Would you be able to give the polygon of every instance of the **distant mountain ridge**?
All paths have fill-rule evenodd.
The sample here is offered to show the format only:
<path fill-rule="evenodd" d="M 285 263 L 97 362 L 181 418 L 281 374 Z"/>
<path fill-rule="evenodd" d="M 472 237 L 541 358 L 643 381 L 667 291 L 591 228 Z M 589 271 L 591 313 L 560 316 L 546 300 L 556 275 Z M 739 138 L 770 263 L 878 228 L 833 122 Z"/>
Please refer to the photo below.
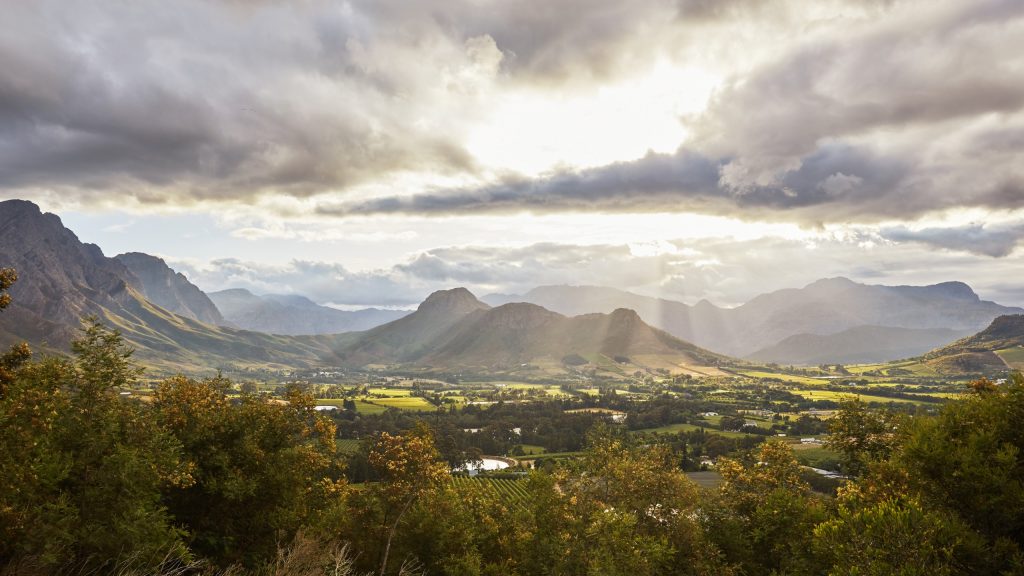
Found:
<path fill-rule="evenodd" d="M 359 365 L 397 361 L 405 365 L 434 368 L 506 369 L 524 365 L 539 364 L 550 369 L 560 367 L 564 357 L 574 354 L 594 361 L 620 359 L 641 366 L 667 363 L 678 368 L 685 365 L 713 366 L 727 359 L 648 326 L 633 310 L 619 309 L 609 314 L 588 314 L 570 318 L 533 304 L 511 303 L 492 308 L 477 299 L 465 288 L 433 292 L 413 314 L 359 335 L 347 348 L 336 350 L 343 362 Z"/>
<path fill-rule="evenodd" d="M 827 363 L 856 364 L 878 362 L 878 349 L 884 349 L 893 359 L 914 357 L 967 335 L 965 331 L 940 328 L 918 329 L 877 326 L 859 326 L 833 334 L 824 335 L 812 334 L 800 334 L 788 337 L 776 344 L 751 354 L 747 358 L 754 361 L 777 362 L 782 358 L 787 364 L 812 365 Z"/>
<path fill-rule="evenodd" d="M 244 329 L 273 334 L 292 335 L 309 335 L 332 334 L 366 330 L 394 320 L 409 313 L 405 311 L 372 308 L 354 311 L 344 311 L 320 305 L 302 296 L 278 294 L 256 295 L 244 289 L 230 289 L 206 294 L 223 316 L 222 325 L 228 324 Z"/>
<path fill-rule="evenodd" d="M 865 361 L 894 360 L 909 352 L 923 353 L 933 347 L 936 330 L 950 330 L 953 337 L 979 330 L 1000 315 L 1024 312 L 1024 309 L 1007 307 L 982 300 L 963 282 L 950 282 L 927 286 L 888 286 L 860 284 L 844 278 L 818 280 L 800 289 L 786 289 L 761 295 L 736 308 L 720 308 L 706 301 L 690 306 L 680 302 L 643 296 L 610 288 L 587 286 L 542 286 L 521 295 L 488 296 L 483 299 L 492 304 L 520 301 L 530 302 L 567 315 L 575 315 L 587 312 L 607 312 L 622 307 L 634 309 L 647 322 L 678 337 L 719 353 L 783 363 L 806 363 L 805 351 L 780 344 L 790 337 L 827 336 L 866 326 L 906 329 L 911 331 L 890 331 L 885 338 L 876 339 L 867 331 L 861 331 L 864 338 L 857 340 L 858 332 L 847 333 L 844 338 L 828 338 L 817 344 L 823 354 L 839 357 L 851 343 L 858 349 L 858 357 Z M 826 346 L 830 341 L 836 344 L 830 351 Z"/>

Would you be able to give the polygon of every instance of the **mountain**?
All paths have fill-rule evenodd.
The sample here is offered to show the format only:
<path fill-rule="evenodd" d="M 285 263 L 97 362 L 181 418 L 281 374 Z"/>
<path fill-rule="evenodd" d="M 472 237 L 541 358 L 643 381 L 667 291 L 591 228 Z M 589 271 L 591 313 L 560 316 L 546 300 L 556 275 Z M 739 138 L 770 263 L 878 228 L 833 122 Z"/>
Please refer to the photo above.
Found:
<path fill-rule="evenodd" d="M 756 354 L 760 360 L 790 363 L 789 346 L 774 348 L 788 338 L 800 335 L 805 337 L 835 335 L 851 329 L 868 326 L 911 329 L 903 332 L 891 331 L 876 343 L 866 340 L 858 344 L 860 355 L 879 361 L 901 358 L 901 350 L 928 350 L 934 343 L 935 330 L 949 330 L 962 334 L 978 331 L 998 315 L 1024 312 L 1024 309 L 1006 307 L 980 299 L 969 286 L 960 282 L 950 282 L 927 286 L 889 286 L 860 284 L 844 278 L 822 279 L 799 289 L 787 289 L 761 295 L 736 308 L 720 308 L 706 301 L 690 306 L 680 302 L 643 296 L 609 288 L 586 286 L 547 286 L 537 288 L 520 296 L 497 295 L 484 298 L 493 304 L 515 301 L 531 302 L 564 314 L 574 315 L 586 312 L 608 312 L 621 307 L 632 308 L 648 323 L 704 348 L 740 357 Z"/>
<path fill-rule="evenodd" d="M 43 213 L 31 202 L 13 200 L 0 202 L 0 266 L 16 268 L 19 278 L 9 291 L 13 301 L 0 315 L 0 345 L 27 341 L 38 351 L 67 353 L 71 339 L 78 337 L 81 318 L 95 314 L 103 323 L 121 330 L 127 342 L 136 349 L 136 358 L 159 372 L 206 371 L 220 367 L 266 366 L 285 368 L 316 365 L 334 361 L 332 350 L 345 338 L 337 337 L 303 338 L 275 336 L 215 326 L 176 314 L 147 300 L 140 287 L 145 284 L 120 260 L 106 257 L 96 245 L 82 243 L 54 214 Z"/>
<path fill-rule="evenodd" d="M 402 317 L 409 312 L 371 308 L 354 311 L 343 311 L 317 304 L 305 297 L 296 295 L 256 295 L 244 289 L 231 289 L 207 294 L 228 324 L 248 330 L 285 335 L 306 335 L 329 334 L 366 330 Z M 224 325 L 224 321 L 217 323 Z"/>
<path fill-rule="evenodd" d="M 533 304 L 511 303 L 492 308 L 476 299 L 467 289 L 460 288 L 433 293 L 414 314 L 362 334 L 348 349 L 337 351 L 343 361 L 356 364 L 382 363 L 392 360 L 410 366 L 443 370 L 464 369 L 475 371 L 505 372 L 525 369 L 549 373 L 570 371 L 569 365 L 613 366 L 621 374 L 625 369 L 654 368 L 681 371 L 693 366 L 712 367 L 726 359 L 649 326 L 632 310 L 618 309 L 609 314 L 590 314 L 568 317 Z M 579 360 L 567 364 L 565 360 L 571 357 Z"/>
<path fill-rule="evenodd" d="M 916 357 L 937 347 L 967 335 L 963 331 L 940 328 L 930 329 L 917 329 L 876 326 L 859 326 L 833 334 L 824 335 L 812 334 L 801 334 L 788 337 L 776 344 L 751 354 L 746 358 L 756 361 L 801 365 L 812 365 L 826 363 L 838 363 L 847 364 L 883 362 L 891 359 Z"/>
<path fill-rule="evenodd" d="M 131 252 L 115 256 L 134 276 L 136 280 L 133 284 L 147 300 L 175 314 L 198 321 L 216 325 L 225 325 L 225 320 L 212 300 L 182 274 L 174 271 L 161 259 L 144 253 Z"/>
<path fill-rule="evenodd" d="M 998 316 L 987 328 L 975 334 L 925 354 L 922 359 L 924 363 L 940 373 L 950 375 L 964 374 L 968 375 L 995 374 L 1011 369 L 1024 369 L 1024 314 Z"/>
<path fill-rule="evenodd" d="M 376 363 L 406 362 L 419 358 L 450 329 L 466 316 L 475 312 L 490 309 L 487 305 L 481 302 L 464 287 L 433 292 L 419 306 L 416 311 L 404 317 L 361 334 L 353 344 L 338 354 L 348 362 L 361 365 Z"/>

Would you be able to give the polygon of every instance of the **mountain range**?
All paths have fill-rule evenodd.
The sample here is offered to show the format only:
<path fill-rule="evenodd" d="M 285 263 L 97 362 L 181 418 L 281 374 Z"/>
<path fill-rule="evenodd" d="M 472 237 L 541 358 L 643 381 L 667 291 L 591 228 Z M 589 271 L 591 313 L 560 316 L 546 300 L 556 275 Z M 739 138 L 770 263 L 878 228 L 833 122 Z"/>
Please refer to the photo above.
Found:
<path fill-rule="evenodd" d="M 371 308 L 352 311 L 344 311 L 317 304 L 305 297 L 298 295 L 275 294 L 257 295 L 243 289 L 230 289 L 207 294 L 208 298 L 224 318 L 215 324 L 231 325 L 248 330 L 285 335 L 307 335 L 330 334 L 366 330 L 397 319 L 408 314 L 408 311 Z"/>
<path fill-rule="evenodd" d="M 588 286 L 543 286 L 521 295 L 489 295 L 482 299 L 493 305 L 516 301 L 533 303 L 567 315 L 595 312 L 610 312 L 617 308 L 632 308 L 648 323 L 699 346 L 732 356 L 789 364 L 805 364 L 826 361 L 846 363 L 887 361 L 922 354 L 942 343 L 977 332 L 1001 315 L 1023 313 L 1024 309 L 1003 306 L 980 299 L 969 286 L 961 282 L 949 282 L 928 286 L 888 286 L 860 284 L 845 278 L 831 278 L 817 281 L 799 289 L 786 289 L 761 295 L 736 308 L 721 308 L 705 300 L 691 306 L 681 302 L 644 296 L 611 288 Z"/>
<path fill-rule="evenodd" d="M 214 313 L 206 305 L 209 300 L 182 276 L 154 269 L 163 264 L 151 257 L 109 258 L 95 245 L 82 243 L 54 214 L 43 213 L 31 202 L 12 200 L 0 202 L 0 262 L 17 270 L 19 278 L 9 290 L 13 303 L 0 314 L 0 344 L 6 345 L 27 340 L 39 352 L 66 353 L 85 316 L 92 315 L 104 323 L 120 330 L 141 361 L 159 371 L 207 371 L 221 367 L 270 366 L 283 368 L 316 364 L 332 354 L 331 339 L 281 337 L 213 325 L 195 318 Z M 163 304 L 150 301 L 147 295 Z"/>
<path fill-rule="evenodd" d="M 10 290 L 14 303 L 0 315 L 0 345 L 26 340 L 38 350 L 63 354 L 87 314 L 121 330 L 144 363 L 165 371 L 196 371 L 227 367 L 385 366 L 424 371 L 518 372 L 541 375 L 595 371 L 619 375 L 646 368 L 708 375 L 724 364 L 736 363 L 721 352 L 762 361 L 799 364 L 869 362 L 921 355 L 940 372 L 998 368 L 1024 361 L 1022 310 L 981 300 L 965 283 L 950 282 L 929 286 L 870 286 L 839 278 L 822 280 L 801 288 L 764 294 L 737 308 L 720 308 L 704 300 L 692 306 L 603 287 L 546 286 L 519 296 L 492 295 L 481 301 L 463 287 L 433 293 L 413 313 L 385 310 L 341 311 L 319 305 L 298 295 L 256 295 L 240 289 L 206 294 L 161 259 L 137 252 L 107 258 L 96 245 L 82 243 L 54 214 L 43 213 L 31 201 L 0 201 L 0 266 L 17 268 L 20 279 Z"/>
<path fill-rule="evenodd" d="M 696 363 L 710 364 L 723 359 L 646 325 L 634 312 L 623 310 L 571 318 L 524 303 L 491 308 L 463 288 L 435 292 L 413 313 L 367 331 L 325 335 L 274 335 L 222 325 L 243 313 L 226 305 L 223 315 L 214 299 L 224 302 L 224 293 L 210 298 L 158 258 L 137 253 L 107 258 L 97 246 L 83 243 L 54 214 L 43 214 L 34 203 L 14 200 L 0 203 L 0 265 L 17 269 L 20 278 L 9 291 L 14 301 L 0 316 L 0 345 L 25 340 L 41 351 L 65 353 L 84 316 L 91 315 L 120 330 L 139 358 L 158 371 L 190 371 L 257 366 L 287 368 L 333 365 L 360 366 L 379 364 L 414 369 L 444 371 L 452 369 L 505 370 L 536 361 L 545 364 L 545 374 L 575 370 L 561 360 L 568 355 L 580 358 L 583 365 L 610 366 L 617 370 L 667 366 L 681 368 Z M 235 292 L 227 295 L 255 301 L 255 306 L 271 302 L 314 313 L 323 311 L 307 300 L 281 297 L 259 297 Z"/>
<path fill-rule="evenodd" d="M 468 369 L 506 373 L 511 371 L 547 373 L 568 371 L 571 366 L 590 366 L 614 373 L 641 368 L 657 368 L 704 373 L 727 359 L 674 337 L 643 322 L 633 310 L 617 309 L 608 314 L 588 314 L 570 317 L 528 303 L 510 303 L 493 308 L 478 300 L 464 288 L 434 292 L 409 316 L 358 335 L 352 343 L 336 353 L 347 363 L 359 365 L 397 363 L 441 370 Z"/>

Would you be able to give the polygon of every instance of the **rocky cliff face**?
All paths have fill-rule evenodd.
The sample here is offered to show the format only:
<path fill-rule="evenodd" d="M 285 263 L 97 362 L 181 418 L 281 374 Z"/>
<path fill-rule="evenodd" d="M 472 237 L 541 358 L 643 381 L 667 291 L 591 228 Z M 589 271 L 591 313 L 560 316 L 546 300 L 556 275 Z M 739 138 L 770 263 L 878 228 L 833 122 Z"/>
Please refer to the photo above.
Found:
<path fill-rule="evenodd" d="M 9 291 L 14 302 L 0 319 L 0 339 L 7 341 L 26 339 L 46 342 L 55 346 L 65 346 L 75 334 L 81 318 L 88 314 L 101 314 L 105 308 L 121 307 L 129 297 L 128 288 L 139 281 L 122 263 L 105 257 L 97 246 L 80 242 L 76 235 L 66 228 L 55 214 L 43 213 L 34 203 L 18 200 L 0 201 L 0 265 L 17 269 L 19 279 Z"/>
<path fill-rule="evenodd" d="M 135 286 L 147 300 L 178 315 L 214 325 L 225 325 L 225 320 L 211 299 L 182 274 L 174 271 L 161 259 L 144 253 L 131 252 L 115 256 L 116 260 L 122 263 L 133 275 L 136 281 Z"/>

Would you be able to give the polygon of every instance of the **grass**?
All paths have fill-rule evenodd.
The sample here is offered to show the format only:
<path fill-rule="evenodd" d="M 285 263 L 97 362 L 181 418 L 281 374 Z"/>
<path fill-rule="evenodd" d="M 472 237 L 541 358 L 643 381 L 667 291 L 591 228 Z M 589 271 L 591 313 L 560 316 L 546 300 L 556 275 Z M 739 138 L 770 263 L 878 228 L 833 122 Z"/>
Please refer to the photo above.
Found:
<path fill-rule="evenodd" d="M 672 424 L 655 428 L 637 430 L 636 432 L 659 434 L 673 434 L 685 431 L 695 431 L 702 428 L 708 433 L 713 434 L 717 434 L 725 437 L 734 438 L 740 438 L 752 435 L 746 433 L 731 431 L 722 431 L 715 428 L 705 427 L 687 423 L 680 423 L 678 424 Z"/>
<path fill-rule="evenodd" d="M 997 351 L 995 353 L 1005 362 L 1012 367 L 1020 368 L 1024 363 L 1024 347 L 1016 347 Z"/>
<path fill-rule="evenodd" d="M 790 392 L 811 400 L 830 400 L 838 402 L 847 399 L 851 399 L 855 397 L 859 397 L 861 401 L 868 403 L 875 402 L 885 404 L 892 403 L 902 403 L 923 404 L 928 402 L 920 400 L 916 400 L 904 398 L 894 398 L 865 394 L 824 390 L 816 389 L 812 390 L 806 389 L 797 389 Z"/>
<path fill-rule="evenodd" d="M 358 451 L 362 441 L 355 439 L 337 439 L 336 444 L 339 452 L 346 455 L 353 454 Z"/>
<path fill-rule="evenodd" d="M 757 370 L 736 370 L 735 373 L 752 378 L 777 379 L 788 382 L 803 384 L 809 384 L 818 385 L 822 384 L 825 380 L 803 376 L 781 373 L 772 372 Z"/>
<path fill-rule="evenodd" d="M 381 406 L 397 408 L 401 410 L 418 411 L 432 411 L 437 410 L 435 406 L 423 398 L 407 396 L 408 397 L 374 398 L 368 401 Z"/>
<path fill-rule="evenodd" d="M 368 388 L 367 392 L 371 395 L 379 395 L 387 397 L 410 397 L 412 390 L 405 388 L 384 388 L 376 387 L 374 388 Z"/>
<path fill-rule="evenodd" d="M 574 451 L 570 452 L 546 452 L 542 454 L 527 456 L 514 457 L 516 461 L 531 460 L 553 458 L 570 458 L 579 457 L 585 453 L 581 451 Z"/>
<path fill-rule="evenodd" d="M 710 489 L 718 488 L 722 481 L 722 477 L 718 472 L 712 471 L 686 472 L 687 477 L 703 488 Z"/>
<path fill-rule="evenodd" d="M 526 488 L 524 480 L 512 478 L 489 478 L 485 476 L 472 477 L 464 475 L 453 475 L 451 481 L 454 488 L 460 491 L 473 491 L 479 494 L 496 498 L 500 501 L 516 506 L 525 506 L 529 499 L 529 494 Z"/>
<path fill-rule="evenodd" d="M 372 403 L 361 400 L 356 400 L 356 411 L 363 414 L 380 414 L 386 412 L 387 407 L 382 405 Z"/>
<path fill-rule="evenodd" d="M 546 451 L 544 447 L 537 445 L 533 445 L 523 444 L 518 446 L 523 450 L 524 456 L 537 455 L 543 455 Z"/>

